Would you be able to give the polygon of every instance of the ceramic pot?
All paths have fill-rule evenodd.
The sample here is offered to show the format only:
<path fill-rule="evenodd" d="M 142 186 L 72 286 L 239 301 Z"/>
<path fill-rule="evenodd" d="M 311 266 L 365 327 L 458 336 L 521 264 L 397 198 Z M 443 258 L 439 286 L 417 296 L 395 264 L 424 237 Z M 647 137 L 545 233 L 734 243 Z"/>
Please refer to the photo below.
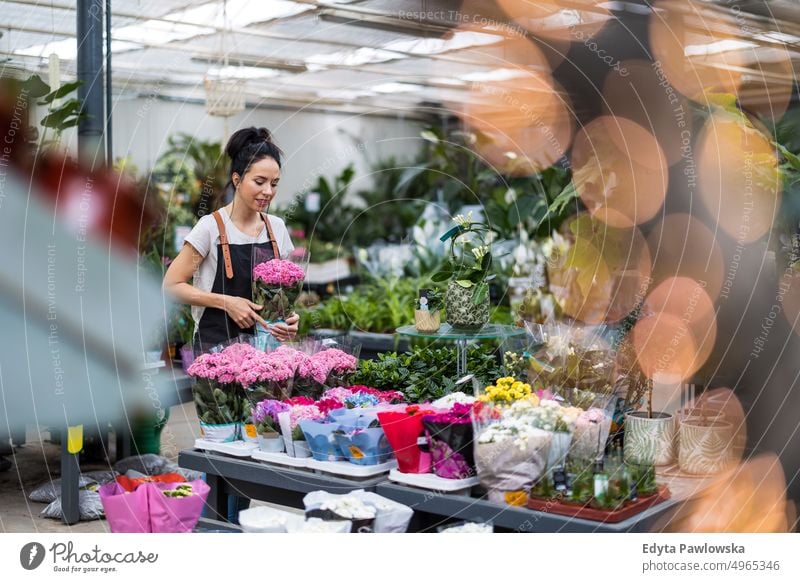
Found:
<path fill-rule="evenodd" d="M 476 305 L 473 301 L 473 295 L 474 287 L 465 288 L 451 279 L 448 285 L 445 298 L 446 306 L 446 320 L 455 330 L 478 331 L 489 321 L 490 304 L 488 292 L 483 302 Z"/>
<path fill-rule="evenodd" d="M 732 459 L 732 448 L 734 437 L 734 432 L 732 423 L 716 418 L 712 419 L 696 417 L 690 417 L 680 423 L 679 434 L 679 464 L 682 471 L 686 473 L 697 475 L 713 474 L 722 471 Z"/>
<path fill-rule="evenodd" d="M 676 461 L 676 449 L 677 431 L 675 419 L 671 414 L 661 412 L 653 413 L 653 418 L 648 418 L 647 412 L 632 412 L 625 415 L 624 458 L 626 462 L 637 464 L 669 465 Z"/>

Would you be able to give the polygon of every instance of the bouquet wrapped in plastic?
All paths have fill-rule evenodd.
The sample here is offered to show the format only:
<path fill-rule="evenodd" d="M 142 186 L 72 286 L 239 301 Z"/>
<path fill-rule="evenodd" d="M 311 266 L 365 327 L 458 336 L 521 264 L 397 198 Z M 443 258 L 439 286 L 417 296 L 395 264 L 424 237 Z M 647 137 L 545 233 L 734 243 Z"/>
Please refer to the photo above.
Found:
<path fill-rule="evenodd" d="M 241 386 L 237 381 L 238 370 L 234 361 L 227 352 L 231 347 L 222 351 L 202 354 L 195 359 L 187 372 L 197 380 L 192 388 L 193 396 L 200 424 L 201 433 L 205 439 L 216 442 L 230 442 L 237 439 L 246 414 L 245 400 Z"/>
<path fill-rule="evenodd" d="M 255 304 L 263 305 L 263 309 L 259 312 L 263 319 L 269 322 L 285 321 L 292 312 L 296 301 L 302 290 L 302 285 L 305 275 L 303 268 L 291 261 L 276 259 L 257 264 L 253 269 L 252 294 Z"/>
<path fill-rule="evenodd" d="M 400 410 L 390 410 L 378 412 L 377 416 L 392 449 L 398 464 L 398 470 L 403 473 L 429 473 L 431 469 L 431 456 L 428 450 L 423 451 L 419 445 L 420 438 L 424 436 L 422 417 L 432 413 L 434 409 L 414 404 Z"/>
<path fill-rule="evenodd" d="M 257 436 L 257 441 L 261 450 L 271 452 L 282 452 L 284 449 L 284 443 L 279 424 L 278 415 L 289 410 L 289 406 L 282 402 L 272 399 L 266 399 L 259 402 L 253 410 L 253 420 Z"/>
<path fill-rule="evenodd" d="M 278 413 L 278 419 L 287 454 L 293 457 L 311 457 L 311 452 L 300 424 L 303 420 L 320 420 L 324 417 L 312 399 L 303 396 L 291 398 L 285 403 L 289 405 L 289 410 Z"/>
<path fill-rule="evenodd" d="M 347 427 L 340 425 L 339 431 L 334 432 L 335 443 L 346 459 L 352 463 L 359 465 L 377 465 L 390 461 L 392 454 L 392 449 L 381 426 L 376 419 L 365 427 Z"/>
<path fill-rule="evenodd" d="M 191 533 L 199 519 L 210 489 L 204 481 L 197 480 L 187 483 L 163 483 L 147 482 L 139 484 L 133 491 L 129 491 L 117 482 L 110 482 L 100 488 L 99 493 L 111 530 L 115 533 Z"/>
<path fill-rule="evenodd" d="M 540 401 L 538 406 L 525 413 L 533 426 L 551 433 L 551 443 L 547 461 L 547 469 L 549 473 L 558 468 L 564 468 L 566 464 L 566 459 L 569 452 L 574 428 L 578 417 L 583 411 L 578 407 L 563 406 L 556 401 L 544 399 Z"/>
<path fill-rule="evenodd" d="M 337 495 L 322 491 L 311 492 L 304 497 L 303 502 L 308 516 L 320 516 L 324 519 L 343 520 L 353 521 L 352 531 L 373 531 L 377 533 L 401 533 L 406 531 L 413 514 L 413 510 L 407 506 L 401 504 L 374 493 L 361 490 L 355 490 L 343 495 Z"/>
<path fill-rule="evenodd" d="M 545 472 L 553 434 L 534 426 L 533 416 L 529 412 L 537 406 L 527 400 L 519 401 L 504 409 L 499 409 L 490 405 L 475 407 L 474 417 L 476 434 L 475 445 L 475 461 L 480 482 L 489 491 L 489 499 L 495 502 L 516 505 L 522 505 L 527 502 L 528 492 L 532 486 Z"/>
<path fill-rule="evenodd" d="M 333 387 L 349 386 L 351 377 L 357 369 L 358 359 L 355 355 L 339 348 L 328 348 L 317 352 L 312 358 L 328 371 L 324 382 L 325 386 L 332 388 Z"/>
<path fill-rule="evenodd" d="M 449 412 L 425 415 L 422 419 L 431 456 L 434 472 L 437 476 L 448 479 L 464 479 L 475 476 L 475 464 L 473 446 L 473 427 L 470 413 L 473 406 L 456 403 Z"/>
<path fill-rule="evenodd" d="M 585 409 L 590 408 L 598 398 L 606 398 L 614 392 L 613 376 L 616 363 L 614 354 L 609 342 L 604 337 L 606 331 L 605 327 L 595 328 L 586 328 L 553 323 L 542 326 L 542 338 L 545 344 L 530 358 L 529 381 L 536 391 L 551 390 L 571 405 Z"/>
<path fill-rule="evenodd" d="M 580 414 L 577 419 L 571 445 L 571 456 L 580 459 L 593 460 L 602 458 L 605 452 L 606 442 L 610 431 L 612 420 L 611 411 L 605 408 L 592 407 Z"/>
<path fill-rule="evenodd" d="M 326 388 L 348 386 L 350 378 L 357 368 L 358 361 L 357 357 L 338 348 L 327 348 L 310 354 L 302 352 L 295 352 L 296 374 L 296 385 L 298 394 L 316 397 L 320 396 Z"/>

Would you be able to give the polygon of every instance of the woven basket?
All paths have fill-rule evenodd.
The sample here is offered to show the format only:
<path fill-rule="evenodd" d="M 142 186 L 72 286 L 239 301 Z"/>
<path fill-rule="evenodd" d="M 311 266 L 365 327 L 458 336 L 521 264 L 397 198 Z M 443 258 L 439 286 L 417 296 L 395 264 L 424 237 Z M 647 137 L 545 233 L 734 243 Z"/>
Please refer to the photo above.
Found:
<path fill-rule="evenodd" d="M 206 96 L 206 110 L 209 115 L 224 117 L 230 117 L 243 111 L 245 107 L 245 95 L 246 81 L 243 79 L 213 79 L 206 77 L 204 81 Z"/>
<path fill-rule="evenodd" d="M 418 331 L 424 333 L 429 332 L 436 332 L 440 327 L 441 322 L 440 311 L 436 311 L 432 312 L 427 310 L 415 310 L 415 326 Z"/>

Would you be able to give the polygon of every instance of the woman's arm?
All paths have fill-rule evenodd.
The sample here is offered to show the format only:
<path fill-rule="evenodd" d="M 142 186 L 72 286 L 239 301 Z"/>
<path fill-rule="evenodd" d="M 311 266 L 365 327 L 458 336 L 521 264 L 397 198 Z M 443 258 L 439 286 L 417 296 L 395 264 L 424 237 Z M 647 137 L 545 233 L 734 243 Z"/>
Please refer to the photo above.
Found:
<path fill-rule="evenodd" d="M 258 322 L 266 327 L 266 322 L 255 312 L 263 307 L 244 298 L 203 291 L 194 287 L 188 282 L 205 258 L 189 244 L 184 244 L 181 251 L 168 268 L 163 281 L 163 290 L 171 295 L 180 303 L 224 310 L 244 330 Z"/>
<path fill-rule="evenodd" d="M 164 291 L 170 294 L 177 301 L 184 304 L 221 309 L 223 308 L 223 297 L 219 294 L 203 291 L 194 287 L 188 283 L 205 258 L 189 244 L 184 244 L 183 248 L 169 266 L 165 274 L 162 287 Z"/>

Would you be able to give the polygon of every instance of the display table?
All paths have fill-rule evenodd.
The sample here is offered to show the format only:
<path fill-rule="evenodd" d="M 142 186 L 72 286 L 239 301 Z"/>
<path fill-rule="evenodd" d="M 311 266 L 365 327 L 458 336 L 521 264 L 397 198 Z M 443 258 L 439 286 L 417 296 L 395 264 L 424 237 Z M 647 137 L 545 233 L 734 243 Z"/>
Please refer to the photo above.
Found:
<path fill-rule="evenodd" d="M 358 489 L 374 491 L 377 484 L 385 481 L 385 474 L 373 478 L 356 480 L 316 473 L 309 470 L 295 469 L 270 465 L 256 461 L 232 457 L 221 454 L 193 449 L 180 451 L 178 463 L 182 467 L 206 473 L 206 480 L 211 490 L 208 497 L 208 503 L 213 513 L 210 518 L 219 521 L 227 521 L 227 497 L 231 494 L 293 507 L 303 508 L 302 499 L 308 492 L 322 490 L 337 494 L 343 494 Z"/>
<path fill-rule="evenodd" d="M 569 517 L 518 507 L 497 504 L 481 498 L 462 495 L 445 494 L 397 484 L 386 482 L 377 486 L 376 493 L 412 508 L 415 513 L 408 531 L 435 531 L 438 526 L 454 519 L 481 522 L 492 522 L 496 531 L 531 532 L 570 532 L 577 533 L 600 532 L 650 532 L 658 520 L 665 518 L 679 507 L 681 501 L 669 500 L 654 506 L 627 520 L 612 524 Z"/>
<path fill-rule="evenodd" d="M 410 532 L 435 531 L 437 526 L 452 520 L 491 521 L 497 531 L 534 532 L 650 532 L 660 520 L 665 519 L 684 501 L 671 499 L 654 506 L 627 520 L 612 524 L 568 517 L 517 507 L 500 505 L 478 497 L 444 493 L 391 483 L 382 475 L 358 481 L 299 469 L 285 468 L 193 449 L 180 451 L 179 466 L 207 473 L 206 480 L 211 489 L 207 500 L 212 511 L 209 524 L 225 522 L 227 515 L 227 497 L 232 494 L 292 507 L 303 508 L 302 499 L 309 491 L 323 490 L 340 495 L 358 489 L 371 491 L 411 507 L 415 513 L 409 528 Z"/>
<path fill-rule="evenodd" d="M 525 328 L 507 325 L 493 324 L 486 324 L 479 331 L 469 332 L 454 330 L 450 325 L 445 323 L 435 332 L 419 332 L 413 324 L 397 328 L 396 333 L 402 336 L 432 339 L 454 340 L 457 348 L 457 374 L 459 378 L 467 374 L 467 346 L 469 341 L 480 339 L 505 339 L 523 336 L 527 333 Z"/>

